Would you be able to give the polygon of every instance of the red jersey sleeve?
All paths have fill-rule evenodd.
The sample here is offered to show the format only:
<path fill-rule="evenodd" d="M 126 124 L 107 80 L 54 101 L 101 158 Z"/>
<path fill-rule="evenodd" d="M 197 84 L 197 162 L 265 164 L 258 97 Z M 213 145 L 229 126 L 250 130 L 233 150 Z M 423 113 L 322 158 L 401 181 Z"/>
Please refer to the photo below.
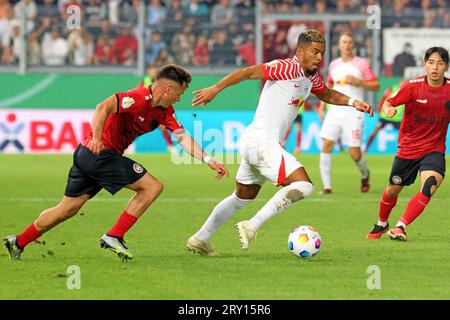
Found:
<path fill-rule="evenodd" d="M 316 72 L 313 76 L 310 77 L 310 79 L 312 83 L 312 87 L 311 92 L 314 94 L 319 94 L 325 92 L 328 88 L 322 79 L 320 75 Z"/>
<path fill-rule="evenodd" d="M 167 111 L 164 121 L 162 124 L 168 129 L 172 132 L 173 132 L 180 129 L 184 129 L 183 127 L 176 117 L 174 108 L 172 107 L 174 106 L 170 106 Z"/>
<path fill-rule="evenodd" d="M 264 75 L 264 80 L 288 80 L 297 78 L 300 74 L 300 67 L 298 63 L 292 59 L 289 58 L 285 59 L 277 59 L 270 62 L 266 63 L 260 65 L 263 71 Z"/>
<path fill-rule="evenodd" d="M 146 106 L 146 90 L 148 89 L 142 88 L 135 88 L 126 92 L 122 92 L 116 93 L 117 105 L 117 113 L 135 113 L 137 112 Z"/>
<path fill-rule="evenodd" d="M 391 102 L 392 105 L 396 107 L 400 105 L 406 104 L 410 99 L 411 97 L 411 91 L 412 85 L 409 81 L 408 83 L 401 87 L 395 96 L 387 99 L 387 101 Z"/>
<path fill-rule="evenodd" d="M 378 107 L 378 113 L 380 113 L 382 111 L 382 107 L 387 98 L 391 95 L 393 89 L 389 88 L 385 90 L 381 98 L 380 99 Z"/>

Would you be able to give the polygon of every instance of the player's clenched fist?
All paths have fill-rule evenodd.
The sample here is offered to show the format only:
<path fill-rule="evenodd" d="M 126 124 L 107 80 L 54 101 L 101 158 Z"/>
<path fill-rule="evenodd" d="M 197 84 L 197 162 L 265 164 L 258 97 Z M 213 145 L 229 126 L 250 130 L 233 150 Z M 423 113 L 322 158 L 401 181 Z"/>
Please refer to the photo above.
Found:
<path fill-rule="evenodd" d="M 94 139 L 93 139 L 91 140 L 90 140 L 87 146 L 88 148 L 94 155 L 98 155 L 103 149 L 104 148 L 103 143 L 102 141 Z"/>
<path fill-rule="evenodd" d="M 355 108 L 359 111 L 365 112 L 370 114 L 371 118 L 373 115 L 373 107 L 369 104 L 368 103 L 356 100 L 355 100 L 353 104 Z"/>

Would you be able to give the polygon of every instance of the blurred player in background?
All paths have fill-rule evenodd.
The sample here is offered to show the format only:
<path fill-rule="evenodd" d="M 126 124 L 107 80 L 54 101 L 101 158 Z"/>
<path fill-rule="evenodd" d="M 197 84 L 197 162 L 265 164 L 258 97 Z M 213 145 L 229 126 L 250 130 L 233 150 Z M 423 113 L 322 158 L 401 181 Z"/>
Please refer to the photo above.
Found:
<path fill-rule="evenodd" d="M 200 230 L 187 240 L 187 249 L 207 256 L 216 254 L 208 241 L 218 229 L 240 209 L 249 204 L 258 194 L 263 184 L 266 180 L 281 188 L 250 220 L 238 222 L 236 228 L 239 235 L 242 249 L 247 249 L 251 240 L 255 238 L 258 229 L 272 217 L 286 210 L 294 203 L 312 194 L 313 186 L 305 168 L 294 156 L 283 149 L 281 144 L 298 113 L 299 109 L 312 91 L 322 101 L 345 106 L 349 105 L 361 111 L 373 113 L 372 107 L 366 103 L 352 98 L 327 87 L 319 75 L 318 70 L 325 51 L 325 38 L 316 30 L 306 30 L 299 35 L 294 58 L 279 59 L 263 64 L 243 68 L 233 72 L 214 85 L 194 92 L 193 105 L 206 105 L 220 92 L 226 88 L 248 79 L 267 80 L 262 91 L 253 121 L 245 130 L 239 143 L 241 162 L 237 173 L 235 191 L 216 206 Z"/>
<path fill-rule="evenodd" d="M 154 67 L 149 67 L 147 70 L 147 74 L 144 78 L 138 85 L 138 87 L 148 88 L 151 84 L 152 85 L 155 80 L 158 70 L 158 68 Z M 165 126 L 160 124 L 159 128 L 167 145 L 167 150 L 170 152 L 174 151 L 173 143 L 172 142 L 171 137 Z"/>
<path fill-rule="evenodd" d="M 366 160 L 361 153 L 361 144 L 362 132 L 364 124 L 364 114 L 354 108 L 348 107 L 336 107 L 332 105 L 326 116 L 320 132 L 320 136 L 323 140 L 322 151 L 320 155 L 320 172 L 323 185 L 323 190 L 319 193 L 322 195 L 332 193 L 331 179 L 332 157 L 331 155 L 336 142 L 340 139 L 344 145 L 347 145 L 350 156 L 353 160 L 361 173 L 361 192 L 368 192 L 369 188 L 369 173 Z M 370 65 L 366 60 L 356 56 L 352 53 L 355 47 L 353 37 L 351 33 L 346 32 L 341 35 L 339 42 L 340 58 L 334 60 L 329 64 L 328 79 L 328 83 L 337 91 L 359 100 L 363 99 L 365 90 L 377 91 L 379 88 L 379 82 Z M 318 110 L 323 110 L 325 103 L 321 103 Z"/>
<path fill-rule="evenodd" d="M 366 145 L 363 149 L 363 154 L 367 153 L 370 146 L 380 130 L 389 125 L 392 125 L 395 129 L 399 130 L 404 110 L 404 105 L 397 106 L 397 111 L 394 117 L 390 118 L 387 116 L 383 110 L 383 105 L 387 98 L 395 96 L 402 85 L 406 84 L 408 80 L 401 80 L 400 82 L 395 84 L 384 92 L 380 100 L 378 108 L 379 121 L 377 123 L 374 130 L 367 141 Z"/>
<path fill-rule="evenodd" d="M 197 159 L 201 159 L 217 172 L 216 179 L 229 174 L 226 168 L 209 158 L 201 148 L 176 119 L 173 106 L 188 87 L 192 77 L 186 70 L 174 65 L 169 65 L 160 69 L 155 81 L 151 86 L 143 88 L 135 88 L 126 92 L 116 93 L 97 105 L 93 118 L 92 130 L 74 152 L 73 165 L 70 169 L 64 197 L 58 205 L 43 211 L 37 219 L 20 234 L 6 237 L 5 244 L 11 259 L 19 260 L 24 249 L 28 244 L 59 224 L 75 215 L 83 205 L 103 188 L 113 195 L 124 187 L 136 192 L 129 202 L 115 225 L 100 238 L 101 247 L 111 250 L 123 259 L 131 259 L 133 256 L 125 245 L 123 237 L 150 205 L 159 196 L 163 189 L 162 183 L 147 172 L 144 167 L 123 155 L 126 148 L 139 136 L 156 129 L 161 122 L 172 131 L 185 151 Z"/>
<path fill-rule="evenodd" d="M 397 225 L 388 232 L 389 237 L 394 240 L 407 240 L 405 229 L 411 223 L 424 211 L 432 196 L 437 190 L 444 179 L 446 166 L 445 160 L 446 138 L 450 117 L 450 80 L 444 76 L 449 67 L 449 54 L 447 50 L 441 47 L 432 47 L 426 51 L 424 59 L 424 67 L 426 75 L 410 81 L 402 87 L 394 97 L 387 99 L 383 105 L 383 109 L 387 116 L 391 118 L 395 116 L 399 105 L 405 105 L 404 114 L 399 133 L 397 153 L 393 163 L 388 184 L 381 197 L 378 222 L 366 237 L 370 239 L 378 239 L 389 229 L 388 218 L 397 201 L 398 196 L 405 186 L 413 184 L 419 172 L 420 180 L 420 190 L 409 202 Z"/>
<path fill-rule="evenodd" d="M 296 141 L 295 147 L 293 151 L 294 155 L 300 153 L 301 147 L 302 127 L 302 114 L 303 114 L 305 110 L 305 106 L 307 102 L 306 100 L 300 107 L 298 111 L 298 113 L 294 121 L 297 130 Z M 287 141 L 289 137 L 292 128 L 293 127 L 289 128 L 283 141 L 281 144 L 282 148 L 284 149 Z"/>

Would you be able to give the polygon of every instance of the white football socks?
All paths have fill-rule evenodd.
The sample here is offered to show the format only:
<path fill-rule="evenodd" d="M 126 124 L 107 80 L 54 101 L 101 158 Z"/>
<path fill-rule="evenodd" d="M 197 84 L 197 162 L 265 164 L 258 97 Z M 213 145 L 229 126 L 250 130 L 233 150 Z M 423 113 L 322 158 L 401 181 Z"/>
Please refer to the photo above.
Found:
<path fill-rule="evenodd" d="M 196 238 L 203 241 L 208 241 L 217 230 L 222 225 L 238 211 L 238 210 L 247 205 L 253 200 L 251 199 L 245 200 L 238 198 L 233 191 L 233 194 L 224 199 L 218 204 L 216 206 L 204 224 L 201 228 L 195 235 Z"/>
<path fill-rule="evenodd" d="M 355 161 L 356 164 L 360 172 L 363 179 L 367 178 L 369 174 L 367 166 L 367 162 L 365 158 L 363 156 L 359 161 Z"/>
<path fill-rule="evenodd" d="M 284 211 L 290 207 L 293 202 L 300 200 L 312 194 L 313 190 L 313 186 L 311 183 L 304 181 L 296 181 L 278 191 L 257 213 L 254 217 L 249 220 L 252 225 L 257 230 L 268 220 L 275 215 Z"/>
<path fill-rule="evenodd" d="M 324 190 L 325 189 L 331 189 L 331 176 L 332 158 L 331 153 L 322 153 L 321 151 L 320 156 L 320 172 Z"/>

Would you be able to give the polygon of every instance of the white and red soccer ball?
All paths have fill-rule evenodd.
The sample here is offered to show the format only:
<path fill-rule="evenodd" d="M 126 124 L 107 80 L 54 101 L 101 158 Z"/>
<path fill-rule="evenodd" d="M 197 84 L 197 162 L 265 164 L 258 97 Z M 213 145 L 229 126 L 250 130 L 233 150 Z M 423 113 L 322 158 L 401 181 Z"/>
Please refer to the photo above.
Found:
<path fill-rule="evenodd" d="M 293 254 L 298 257 L 303 258 L 310 258 L 318 253 L 321 246 L 321 237 L 317 230 L 309 226 L 299 226 L 292 231 L 289 236 L 288 241 L 288 247 Z"/>

